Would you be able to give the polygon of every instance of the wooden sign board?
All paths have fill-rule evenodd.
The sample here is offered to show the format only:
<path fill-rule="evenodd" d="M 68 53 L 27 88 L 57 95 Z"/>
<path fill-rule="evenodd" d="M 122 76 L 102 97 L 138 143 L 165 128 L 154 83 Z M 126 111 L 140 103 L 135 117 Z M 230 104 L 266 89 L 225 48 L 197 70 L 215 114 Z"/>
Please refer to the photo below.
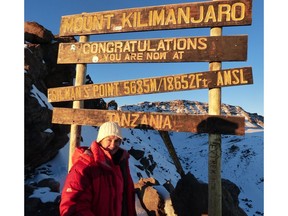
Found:
<path fill-rule="evenodd" d="M 252 0 L 222 0 L 220 1 L 190 2 L 190 3 L 163 5 L 157 6 L 106 11 L 90 13 L 85 13 L 73 15 L 62 16 L 59 35 L 64 36 L 100 34 L 110 33 L 131 32 L 153 30 L 178 29 L 204 27 L 227 26 L 252 25 Z"/>
<path fill-rule="evenodd" d="M 150 112 L 135 112 L 127 111 L 129 112 L 107 110 L 85 109 L 57 108 L 54 106 L 53 111 L 52 123 L 57 124 L 71 124 L 82 125 L 99 126 L 107 121 L 115 121 L 122 127 L 127 128 L 150 129 L 166 131 L 188 132 L 199 133 L 227 134 L 234 135 L 244 135 L 245 131 L 245 117 L 233 116 L 209 115 L 178 114 Z"/>
<path fill-rule="evenodd" d="M 100 98 L 117 97 L 144 94 L 148 94 L 178 91 L 193 90 L 198 89 L 220 87 L 253 84 L 252 69 L 251 67 L 244 67 L 242 68 L 235 68 L 223 70 L 183 74 L 139 79 L 106 83 L 94 84 L 90 84 L 79 86 L 52 88 L 48 89 L 48 101 L 51 102 L 69 101 L 76 100 L 83 100 Z"/>
<path fill-rule="evenodd" d="M 58 53 L 58 64 L 89 63 L 129 63 L 178 62 L 194 62 L 227 61 L 247 61 L 247 45 L 248 35 L 242 35 L 240 36 L 223 36 L 201 37 L 175 38 L 149 39 L 135 40 L 112 41 L 77 43 L 60 43 Z"/>

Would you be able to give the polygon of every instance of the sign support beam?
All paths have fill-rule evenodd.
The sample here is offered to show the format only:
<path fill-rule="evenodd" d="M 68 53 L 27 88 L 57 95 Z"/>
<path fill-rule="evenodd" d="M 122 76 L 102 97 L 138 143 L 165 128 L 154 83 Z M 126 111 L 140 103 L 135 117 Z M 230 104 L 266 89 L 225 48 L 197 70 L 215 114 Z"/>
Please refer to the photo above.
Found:
<path fill-rule="evenodd" d="M 221 134 L 209 134 L 209 145 L 208 168 L 208 215 L 218 216 L 222 216 L 222 196 L 221 173 Z M 221 87 L 216 87 L 218 88 L 213 88 L 209 89 L 208 96 L 209 111 L 207 112 L 211 115 L 220 115 L 221 111 Z M 221 62 L 209 62 L 209 70 L 212 71 L 216 70 L 220 70 L 222 66 Z M 222 27 L 215 27 L 210 29 L 210 36 L 218 36 L 222 35 Z"/>
<path fill-rule="evenodd" d="M 180 175 L 182 179 L 185 175 L 185 173 L 183 169 L 180 161 L 177 155 L 177 153 L 172 142 L 170 137 L 168 131 L 165 131 L 159 130 L 159 133 L 170 155 L 173 161 L 177 171 Z"/>
<path fill-rule="evenodd" d="M 69 153 L 68 172 L 72 166 L 72 156 L 74 152 L 76 147 L 80 146 L 81 138 L 81 125 L 73 124 L 72 123 L 70 130 L 70 140 Z M 87 64 L 76 64 L 76 73 L 75 86 L 80 86 L 85 84 L 86 74 Z M 75 100 L 74 102 L 73 100 L 73 108 L 75 109 L 84 108 L 84 101 Z M 89 40 L 89 36 L 80 36 L 79 39 L 80 42 L 86 42 Z"/>

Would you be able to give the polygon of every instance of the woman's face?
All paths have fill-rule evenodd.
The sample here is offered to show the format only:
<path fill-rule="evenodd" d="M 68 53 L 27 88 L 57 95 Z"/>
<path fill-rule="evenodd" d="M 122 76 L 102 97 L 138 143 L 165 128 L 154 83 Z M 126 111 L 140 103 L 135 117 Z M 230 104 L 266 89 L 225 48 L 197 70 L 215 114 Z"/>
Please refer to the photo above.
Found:
<path fill-rule="evenodd" d="M 120 145 L 121 145 L 122 140 L 119 137 L 112 135 L 111 136 L 105 137 L 100 143 L 105 150 L 109 151 L 111 155 L 114 155 L 117 151 L 118 150 Z"/>

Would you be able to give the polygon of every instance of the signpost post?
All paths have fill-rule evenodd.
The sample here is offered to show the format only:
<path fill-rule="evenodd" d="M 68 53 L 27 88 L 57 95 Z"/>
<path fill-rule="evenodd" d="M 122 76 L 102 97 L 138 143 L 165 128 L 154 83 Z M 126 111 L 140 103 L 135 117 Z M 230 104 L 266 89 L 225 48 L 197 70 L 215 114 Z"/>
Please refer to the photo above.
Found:
<path fill-rule="evenodd" d="M 208 215 L 218 216 L 222 216 L 222 195 L 221 172 L 221 134 L 209 133 L 209 140 L 208 171 Z M 212 115 L 221 115 L 221 90 L 220 86 L 215 88 L 210 88 L 208 95 L 209 98 L 208 103 L 209 109 L 208 113 Z M 221 70 L 221 62 L 213 62 L 209 63 L 210 71 Z M 219 27 L 213 27 L 210 32 L 211 36 L 217 36 L 222 35 L 222 29 Z"/>
<path fill-rule="evenodd" d="M 70 135 L 69 155 L 68 168 L 69 171 L 72 165 L 72 156 L 76 147 L 80 146 L 81 136 L 81 126 L 76 124 L 71 124 Z M 78 63 L 76 66 L 76 71 L 75 86 L 81 86 L 85 84 L 86 74 L 87 65 L 86 64 Z M 73 109 L 78 109 L 83 108 L 84 101 L 76 100 L 74 100 L 73 103 Z M 89 36 L 80 36 L 80 42 L 86 42 L 89 40 Z"/>

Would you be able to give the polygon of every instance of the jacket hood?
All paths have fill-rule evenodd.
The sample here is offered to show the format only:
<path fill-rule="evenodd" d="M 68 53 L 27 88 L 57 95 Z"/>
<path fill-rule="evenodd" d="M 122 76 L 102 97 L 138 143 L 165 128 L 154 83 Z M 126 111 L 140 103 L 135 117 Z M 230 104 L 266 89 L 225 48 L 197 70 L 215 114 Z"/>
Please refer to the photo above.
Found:
<path fill-rule="evenodd" d="M 105 152 L 99 145 L 96 141 L 93 141 L 90 147 L 90 148 L 87 146 L 81 146 L 76 148 L 73 155 L 72 156 L 72 164 L 74 164 L 79 160 L 80 160 L 86 164 L 97 163 L 104 163 L 106 164 Z M 120 148 L 123 152 L 123 153 L 120 160 L 124 160 L 129 158 L 129 153 L 125 150 L 121 148 Z M 111 157 L 106 151 L 106 155 L 111 159 Z"/>
<path fill-rule="evenodd" d="M 89 164 L 93 162 L 94 161 L 92 153 L 89 149 L 89 147 L 85 146 L 80 146 L 82 147 L 77 147 L 74 152 L 72 156 L 72 164 L 74 164 L 79 160 L 83 161 L 85 164 Z"/>

